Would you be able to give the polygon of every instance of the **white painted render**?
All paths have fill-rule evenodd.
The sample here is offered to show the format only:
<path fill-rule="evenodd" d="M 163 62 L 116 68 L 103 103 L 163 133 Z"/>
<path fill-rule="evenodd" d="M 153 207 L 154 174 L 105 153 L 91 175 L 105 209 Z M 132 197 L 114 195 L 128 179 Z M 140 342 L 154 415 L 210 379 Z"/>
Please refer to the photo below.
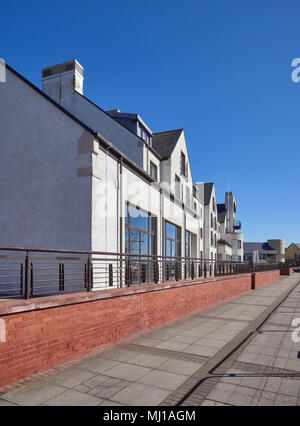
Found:
<path fill-rule="evenodd" d="M 82 249 L 89 250 L 91 246 L 91 204 L 92 196 L 91 177 L 79 178 L 76 173 L 81 166 L 78 150 L 80 144 L 92 144 L 94 138 L 83 128 L 7 69 L 6 75 L 7 81 L 0 84 L 0 142 L 1 146 L 0 165 L 0 244 L 4 246 L 22 246 L 68 249 Z"/>
<path fill-rule="evenodd" d="M 125 252 L 125 207 L 128 202 L 157 216 L 157 255 L 164 255 L 164 220 L 181 227 L 181 255 L 185 254 L 185 230 L 191 233 L 192 257 L 201 257 L 209 259 L 217 257 L 217 245 L 214 240 L 221 237 L 214 224 L 217 217 L 215 187 L 208 205 L 204 206 L 204 184 L 197 184 L 197 198 L 193 194 L 193 182 L 185 135 L 183 130 L 169 159 L 161 161 L 142 140 L 80 94 L 83 90 L 83 83 L 80 79 L 80 74 L 64 73 L 60 80 L 54 77 L 44 78 L 43 86 L 48 95 L 76 117 L 71 117 L 14 73 L 8 70 L 6 84 L 0 84 L 0 126 L 1 130 L 0 185 L 1 200 L 0 209 L 0 245 L 54 248 L 74 250 L 78 249 L 111 252 Z M 93 131 L 99 132 L 111 144 L 119 149 L 134 163 L 149 174 L 151 160 L 158 168 L 158 182 L 154 182 L 127 164 L 121 165 L 120 156 L 112 155 L 110 147 L 104 148 Z M 187 176 L 181 176 L 181 152 L 185 155 L 187 166 Z M 180 192 L 175 189 L 175 174 L 180 178 Z M 232 241 L 240 235 L 235 232 Z M 211 231 L 215 237 L 212 244 Z M 81 123 L 92 129 L 85 128 Z"/>

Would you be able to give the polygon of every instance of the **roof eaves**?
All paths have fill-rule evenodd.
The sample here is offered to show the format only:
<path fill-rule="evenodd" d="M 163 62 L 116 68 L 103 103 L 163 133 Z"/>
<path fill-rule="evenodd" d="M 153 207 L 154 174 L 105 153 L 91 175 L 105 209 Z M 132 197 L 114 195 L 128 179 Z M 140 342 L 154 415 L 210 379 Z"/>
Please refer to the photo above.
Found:
<path fill-rule="evenodd" d="M 120 151 L 110 142 L 98 132 L 92 129 L 68 111 L 28 80 L 7 64 L 6 65 L 7 69 L 19 78 L 25 83 L 56 107 L 87 131 L 97 138 L 97 140 L 101 143 L 103 148 L 110 149 L 120 158 L 123 158 L 126 164 L 130 165 L 131 168 L 133 168 L 142 176 L 148 181 L 155 182 L 155 180 L 146 172 L 124 154 Z"/>

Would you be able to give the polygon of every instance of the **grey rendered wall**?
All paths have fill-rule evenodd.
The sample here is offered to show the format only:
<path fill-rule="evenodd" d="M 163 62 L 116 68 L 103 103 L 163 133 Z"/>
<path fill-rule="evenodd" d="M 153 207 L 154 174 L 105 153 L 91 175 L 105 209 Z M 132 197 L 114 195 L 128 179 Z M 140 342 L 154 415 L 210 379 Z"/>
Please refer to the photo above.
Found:
<path fill-rule="evenodd" d="M 78 144 L 88 144 L 92 136 L 75 122 L 10 71 L 7 71 L 7 82 L 0 84 L 0 227 L 0 245 L 71 249 L 91 249 L 91 176 L 77 178 L 77 170 L 79 166 Z"/>

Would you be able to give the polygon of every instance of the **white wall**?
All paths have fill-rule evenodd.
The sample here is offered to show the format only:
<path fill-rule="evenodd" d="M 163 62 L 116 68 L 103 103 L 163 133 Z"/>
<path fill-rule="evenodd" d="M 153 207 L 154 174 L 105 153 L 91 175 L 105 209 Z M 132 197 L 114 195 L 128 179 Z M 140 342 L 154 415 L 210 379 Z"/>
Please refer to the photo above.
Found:
<path fill-rule="evenodd" d="M 91 177 L 77 177 L 77 171 L 81 166 L 78 152 L 79 146 L 92 143 L 93 137 L 74 121 L 7 69 L 7 82 L 0 84 L 0 145 L 1 149 L 0 160 L 0 245 L 27 246 L 38 248 L 82 249 L 87 250 L 91 248 Z"/>

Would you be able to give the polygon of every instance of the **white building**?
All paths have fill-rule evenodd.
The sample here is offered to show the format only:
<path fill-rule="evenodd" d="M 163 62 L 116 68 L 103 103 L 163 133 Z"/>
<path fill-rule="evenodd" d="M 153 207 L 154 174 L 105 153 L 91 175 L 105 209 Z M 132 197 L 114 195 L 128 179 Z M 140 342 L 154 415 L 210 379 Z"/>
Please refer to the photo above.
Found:
<path fill-rule="evenodd" d="M 105 112 L 83 95 L 83 68 L 76 60 L 43 69 L 43 92 L 7 65 L 6 82 L 0 84 L 0 143 L 1 147 L 0 168 L 1 195 L 0 214 L 0 245 L 75 250 L 101 251 L 106 252 L 189 257 L 216 259 L 219 234 L 214 183 L 194 185 L 192 176 L 184 130 L 180 129 L 153 134 L 151 130 L 138 114 L 123 113 L 118 110 Z"/>
<path fill-rule="evenodd" d="M 218 216 L 218 221 L 220 225 L 220 239 L 218 243 L 218 259 L 226 260 L 241 261 L 243 260 L 244 251 L 243 248 L 243 233 L 237 232 L 241 227 L 241 222 L 236 220 L 237 204 L 234 196 L 232 192 L 226 192 L 225 199 L 225 204 L 217 204 Z"/>
<path fill-rule="evenodd" d="M 217 211 L 216 196 L 215 187 L 214 183 L 197 183 L 196 185 L 199 191 L 203 195 L 204 213 L 204 258 L 207 259 L 213 260 L 217 259 L 217 242 L 219 239 L 219 225 L 217 219 Z"/>

